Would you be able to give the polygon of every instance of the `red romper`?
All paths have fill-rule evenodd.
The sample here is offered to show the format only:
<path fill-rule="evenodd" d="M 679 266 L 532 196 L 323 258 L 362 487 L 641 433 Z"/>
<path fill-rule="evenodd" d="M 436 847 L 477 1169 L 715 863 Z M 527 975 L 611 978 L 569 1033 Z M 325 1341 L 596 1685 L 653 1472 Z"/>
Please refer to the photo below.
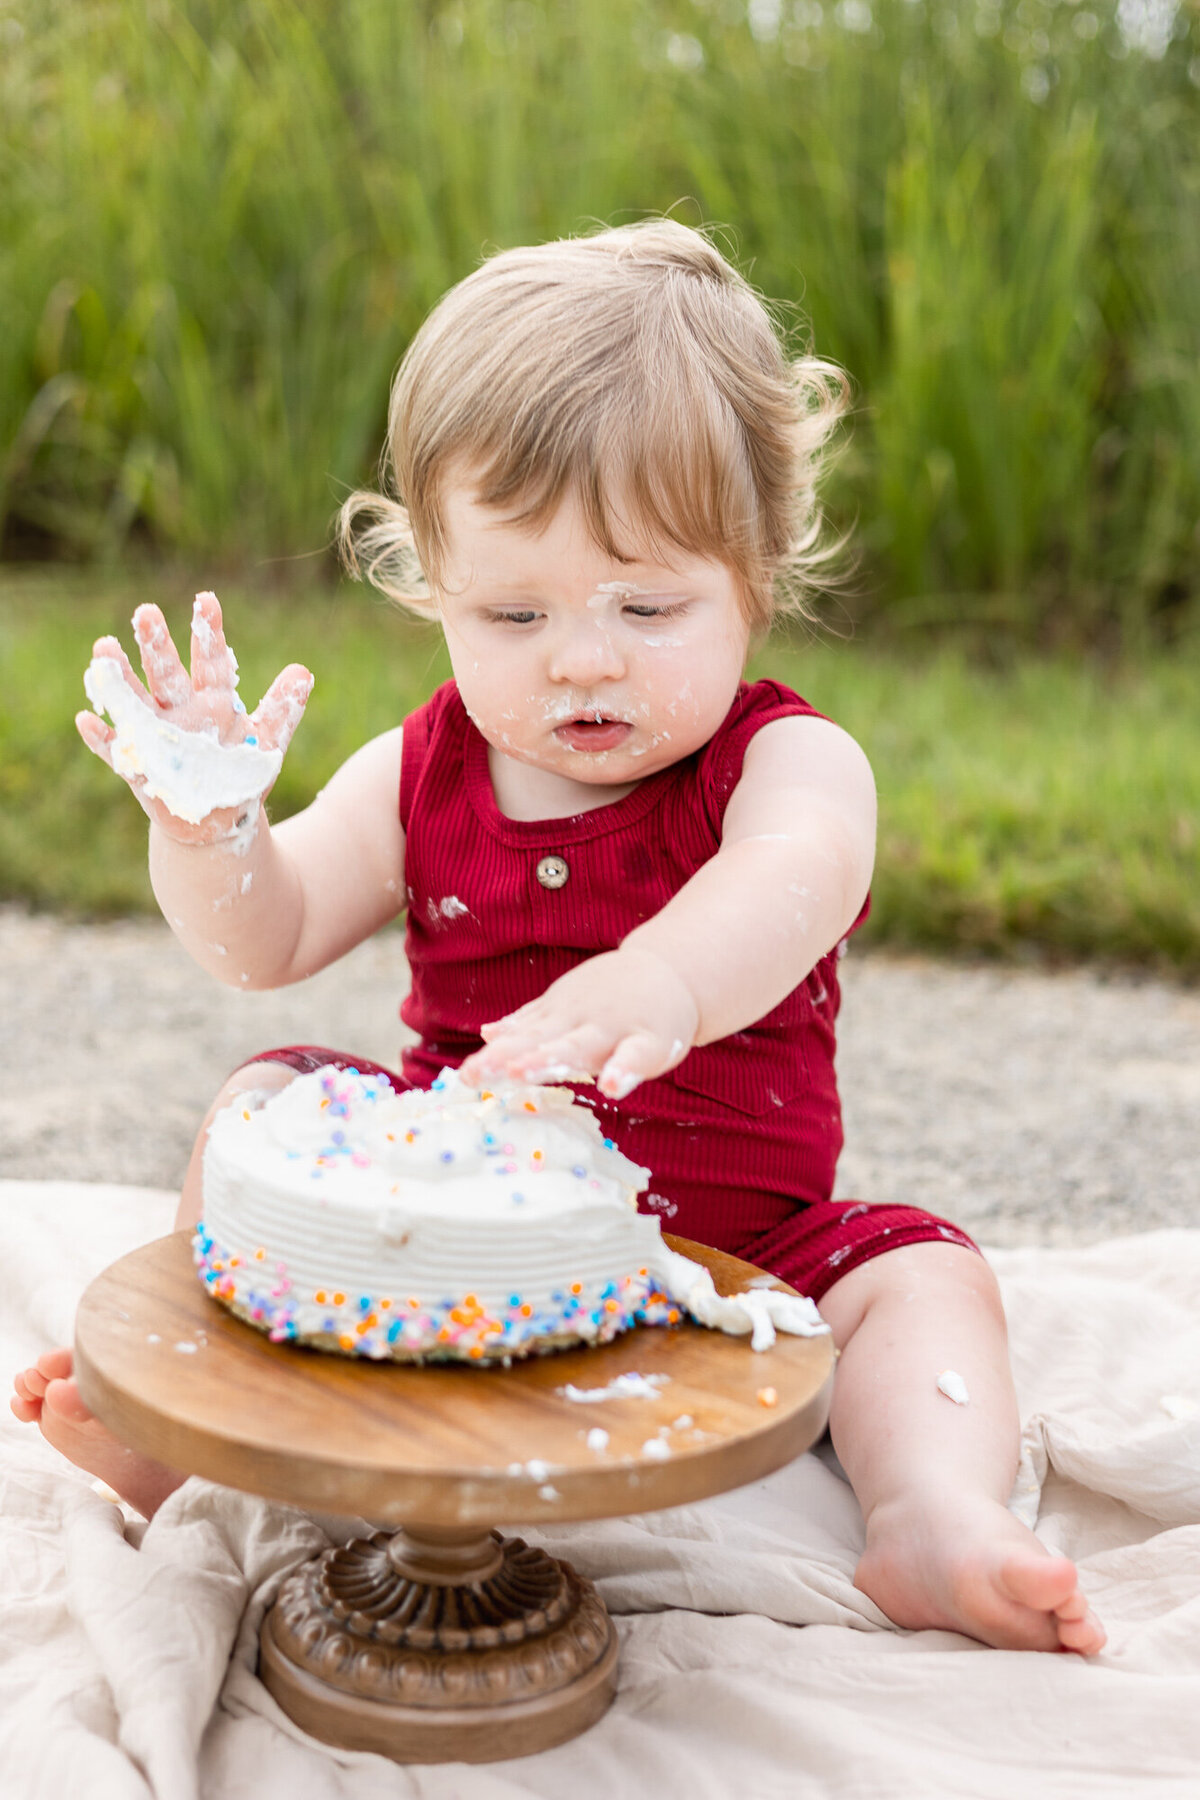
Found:
<path fill-rule="evenodd" d="M 506 818 L 497 807 L 488 767 L 488 745 L 468 717 L 453 682 L 405 721 L 399 807 L 406 838 L 407 950 L 413 982 L 400 1014 L 420 1040 L 403 1051 L 403 1085 L 428 1086 L 443 1065 L 457 1065 L 482 1043 L 478 1028 L 539 996 L 554 980 L 590 955 L 614 949 L 637 925 L 655 914 L 720 847 L 724 809 L 741 775 L 744 753 L 754 733 L 772 720 L 816 711 L 781 683 L 743 684 L 718 732 L 698 752 L 647 778 L 621 800 L 566 819 L 519 821 Z M 739 1033 L 693 1050 L 670 1074 L 642 1083 L 624 1102 L 607 1101 L 593 1085 L 575 1088 L 625 1154 L 652 1171 L 651 1192 L 640 1201 L 672 1231 L 754 1261 L 816 1299 L 840 1276 L 886 1250 L 928 1239 L 975 1247 L 965 1232 L 918 1209 L 830 1200 L 843 1135 L 834 1066 L 840 944 L 769 1013 Z M 354 1059 L 315 1045 L 262 1053 L 299 1070 Z"/>

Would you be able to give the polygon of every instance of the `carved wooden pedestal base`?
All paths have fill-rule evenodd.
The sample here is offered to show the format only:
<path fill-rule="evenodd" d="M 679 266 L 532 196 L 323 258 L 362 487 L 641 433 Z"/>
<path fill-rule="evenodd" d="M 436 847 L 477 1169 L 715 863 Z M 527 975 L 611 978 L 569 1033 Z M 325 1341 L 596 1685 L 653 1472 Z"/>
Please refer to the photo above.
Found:
<path fill-rule="evenodd" d="M 542 1551 L 496 1532 L 423 1526 L 377 1533 L 319 1557 L 290 1576 L 262 1627 L 260 1675 L 278 1702 L 303 1729 L 339 1747 L 373 1751 L 403 1762 L 490 1761 L 530 1754 L 566 1741 L 595 1722 L 611 1703 L 616 1687 L 617 1639 L 593 1585 Z"/>
<path fill-rule="evenodd" d="M 289 1579 L 262 1629 L 260 1674 L 281 1705 L 303 1728 L 331 1743 L 408 1761 L 493 1760 L 533 1753 L 573 1737 L 604 1715 L 616 1684 L 616 1636 L 595 1591 L 564 1563 L 486 1529 L 494 1521 L 583 1521 L 686 1505 L 762 1477 L 815 1443 L 827 1421 L 834 1364 L 832 1337 L 788 1338 L 757 1354 L 742 1340 L 684 1323 L 674 1330 L 639 1328 L 611 1342 L 494 1369 L 379 1366 L 277 1344 L 214 1304 L 195 1274 L 187 1229 L 121 1258 L 89 1286 L 77 1314 L 74 1365 L 83 1401 L 122 1442 L 173 1467 L 292 1506 L 383 1520 L 444 1518 L 445 1526 L 413 1525 L 330 1552 Z M 708 1267 L 720 1295 L 772 1280 L 753 1266 L 679 1238 L 668 1246 Z M 615 1380 L 632 1368 L 653 1372 L 655 1398 L 620 1398 Z M 614 1397 L 580 1411 L 571 1389 L 614 1387 Z M 201 1346 L 195 1356 L 148 1355 L 148 1344 Z M 582 1425 L 602 1432 L 607 1447 L 597 1452 Z M 510 1463 L 516 1443 L 527 1461 Z"/>

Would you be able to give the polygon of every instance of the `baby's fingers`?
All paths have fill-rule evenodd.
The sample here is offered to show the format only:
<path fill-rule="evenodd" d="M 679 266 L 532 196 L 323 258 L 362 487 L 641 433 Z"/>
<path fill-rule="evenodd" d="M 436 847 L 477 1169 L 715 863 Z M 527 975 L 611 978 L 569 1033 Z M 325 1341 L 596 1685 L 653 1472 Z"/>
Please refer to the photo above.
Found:
<path fill-rule="evenodd" d="M 152 818 L 157 817 L 145 795 L 146 782 L 144 776 L 114 769 L 113 746 L 117 738 L 117 732 L 94 713 L 84 710 L 75 715 L 76 728 L 87 748 L 124 780 L 145 812 Z"/>
<path fill-rule="evenodd" d="M 115 664 L 125 687 L 129 689 L 141 706 L 154 710 L 153 699 L 134 672 L 120 643 L 115 637 L 107 636 L 96 640 L 93 646 L 92 662 L 84 675 L 84 688 L 95 711 L 81 712 L 76 716 L 76 724 L 85 745 L 112 766 L 110 749 L 116 734 L 100 715 L 113 712 L 114 706 L 119 707 L 119 697 L 111 688 L 111 674 L 106 665 Z"/>
<path fill-rule="evenodd" d="M 478 1086 L 505 1076 L 515 1075 L 515 1071 L 510 1062 L 513 1046 L 506 1047 L 503 1043 L 495 1046 L 490 1045 L 466 1058 L 459 1068 L 459 1075 L 467 1085 Z M 516 1047 L 519 1052 L 528 1050 L 529 1046 L 519 1039 Z"/>
<path fill-rule="evenodd" d="M 191 628 L 191 686 L 198 694 L 202 689 L 230 692 L 236 687 L 237 663 L 226 641 L 219 602 L 212 592 L 203 592 L 195 596 Z"/>
<path fill-rule="evenodd" d="M 135 638 L 138 644 L 149 691 L 158 706 L 165 709 L 184 704 L 191 697 L 192 684 L 179 656 L 160 608 L 152 604 L 143 604 L 136 609 L 132 621 Z"/>
<path fill-rule="evenodd" d="M 480 1034 L 486 1042 L 506 1032 L 536 1032 L 537 1018 L 544 1014 L 543 999 L 539 998 L 494 1021 L 486 1022 L 480 1026 Z"/>
<path fill-rule="evenodd" d="M 506 1032 L 464 1061 L 459 1072 L 465 1082 L 476 1085 L 505 1080 L 530 1081 L 548 1081 L 589 1078 L 585 1071 L 555 1055 L 552 1047 L 526 1033 Z"/>
<path fill-rule="evenodd" d="M 152 705 L 151 697 L 145 686 L 135 673 L 119 640 L 114 636 L 104 636 L 94 641 L 92 652 L 92 661 L 114 661 L 119 665 L 124 682 L 145 705 Z"/>
<path fill-rule="evenodd" d="M 279 674 L 262 698 L 249 721 L 262 747 L 285 752 L 303 714 L 314 684 L 314 677 L 303 665 L 290 664 Z"/>
<path fill-rule="evenodd" d="M 552 1035 L 541 1034 L 520 1056 L 510 1059 L 520 1078 L 537 1083 L 556 1083 L 570 1081 L 592 1081 L 603 1063 L 611 1041 L 611 1035 L 594 1026 L 588 1025 Z"/>
<path fill-rule="evenodd" d="M 681 1058 L 673 1044 L 668 1052 L 661 1038 L 651 1033 L 639 1032 L 627 1036 L 616 1045 L 600 1072 L 597 1083 L 602 1094 L 613 1100 L 622 1100 L 644 1080 L 657 1076 L 675 1065 Z"/>
<path fill-rule="evenodd" d="M 75 715 L 76 727 L 85 745 L 111 768 L 112 764 L 111 746 L 117 733 L 102 719 L 92 712 L 83 710 Z"/>

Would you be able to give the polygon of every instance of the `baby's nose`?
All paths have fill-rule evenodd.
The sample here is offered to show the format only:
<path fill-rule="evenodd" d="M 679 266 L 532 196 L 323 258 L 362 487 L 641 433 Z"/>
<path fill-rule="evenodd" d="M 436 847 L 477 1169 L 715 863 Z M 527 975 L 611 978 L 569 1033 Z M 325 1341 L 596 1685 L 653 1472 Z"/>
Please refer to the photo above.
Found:
<path fill-rule="evenodd" d="M 552 647 L 549 668 L 551 679 L 568 684 L 581 685 L 603 679 L 620 679 L 625 673 L 624 660 L 603 622 L 589 623 L 564 633 Z"/>

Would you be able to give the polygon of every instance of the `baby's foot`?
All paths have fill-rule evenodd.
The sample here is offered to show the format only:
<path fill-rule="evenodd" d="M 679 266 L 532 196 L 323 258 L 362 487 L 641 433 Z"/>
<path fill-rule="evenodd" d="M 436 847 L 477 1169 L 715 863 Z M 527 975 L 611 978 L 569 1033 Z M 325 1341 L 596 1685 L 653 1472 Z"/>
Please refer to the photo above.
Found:
<path fill-rule="evenodd" d="M 1079 1589 L 1075 1566 L 1068 1558 L 1049 1554 L 1034 1535 L 1002 1505 L 988 1496 L 921 1494 L 878 1506 L 869 1520 L 866 1551 L 856 1570 L 855 1582 L 898 1626 L 957 1630 L 995 1647 L 1037 1650 L 1070 1650 L 1089 1656 L 1102 1649 L 1107 1636 Z"/>
<path fill-rule="evenodd" d="M 47 1441 L 72 1463 L 105 1482 L 147 1519 L 185 1479 L 183 1475 L 122 1445 L 84 1405 L 72 1375 L 73 1355 L 67 1347 L 41 1354 L 35 1363 L 15 1376 L 11 1410 L 21 1422 L 36 1423 Z"/>

